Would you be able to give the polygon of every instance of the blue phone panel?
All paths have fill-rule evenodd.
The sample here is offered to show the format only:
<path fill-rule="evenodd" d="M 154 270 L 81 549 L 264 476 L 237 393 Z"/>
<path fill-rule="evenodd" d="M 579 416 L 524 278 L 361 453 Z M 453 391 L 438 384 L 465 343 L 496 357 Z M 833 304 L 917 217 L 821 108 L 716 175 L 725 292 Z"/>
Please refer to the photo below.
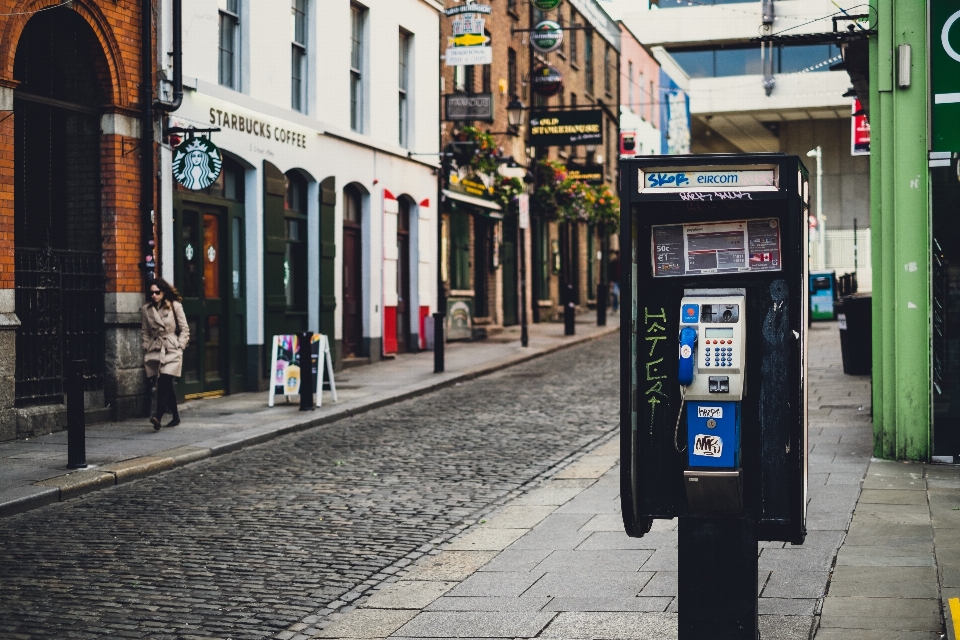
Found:
<path fill-rule="evenodd" d="M 739 467 L 740 424 L 739 402 L 690 401 L 687 405 L 687 451 L 689 468 L 735 469 Z"/>
<path fill-rule="evenodd" d="M 696 353 L 697 332 L 695 328 L 685 327 L 680 332 L 680 353 L 678 369 L 678 381 L 680 385 L 687 386 L 692 384 L 694 376 L 694 368 Z"/>

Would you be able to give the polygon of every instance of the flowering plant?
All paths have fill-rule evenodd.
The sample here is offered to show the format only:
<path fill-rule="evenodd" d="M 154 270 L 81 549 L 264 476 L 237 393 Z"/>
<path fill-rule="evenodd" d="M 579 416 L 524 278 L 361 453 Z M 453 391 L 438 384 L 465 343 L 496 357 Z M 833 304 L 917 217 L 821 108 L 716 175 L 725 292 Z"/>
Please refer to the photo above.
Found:
<path fill-rule="evenodd" d="M 494 188 L 494 197 L 505 213 L 511 211 L 513 203 L 517 201 L 518 196 L 524 192 L 524 184 L 520 179 L 513 177 L 499 176 Z"/>
<path fill-rule="evenodd" d="M 592 186 L 584 182 L 570 178 L 566 166 L 557 161 L 543 159 L 535 167 L 537 182 L 533 200 L 535 212 L 543 218 L 565 222 L 585 222 L 602 225 L 614 231 L 619 227 L 619 201 L 606 184 Z"/>
<path fill-rule="evenodd" d="M 496 172 L 499 165 L 499 150 L 492 135 L 472 125 L 468 125 L 461 129 L 458 141 L 473 143 L 472 149 L 464 154 L 469 154 L 468 164 L 476 173 L 492 174 Z"/>

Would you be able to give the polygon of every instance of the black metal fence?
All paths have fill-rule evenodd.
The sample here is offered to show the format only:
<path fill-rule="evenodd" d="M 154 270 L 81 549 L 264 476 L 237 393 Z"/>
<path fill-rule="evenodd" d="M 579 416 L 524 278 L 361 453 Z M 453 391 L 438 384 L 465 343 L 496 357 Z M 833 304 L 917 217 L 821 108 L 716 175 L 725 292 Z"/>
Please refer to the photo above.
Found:
<path fill-rule="evenodd" d="M 63 402 L 65 363 L 74 360 L 86 360 L 84 391 L 102 390 L 104 385 L 105 336 L 104 331 L 104 267 L 102 253 L 45 249 L 17 248 L 15 252 L 16 268 L 16 313 L 21 323 L 16 336 L 16 402 L 18 406 Z"/>

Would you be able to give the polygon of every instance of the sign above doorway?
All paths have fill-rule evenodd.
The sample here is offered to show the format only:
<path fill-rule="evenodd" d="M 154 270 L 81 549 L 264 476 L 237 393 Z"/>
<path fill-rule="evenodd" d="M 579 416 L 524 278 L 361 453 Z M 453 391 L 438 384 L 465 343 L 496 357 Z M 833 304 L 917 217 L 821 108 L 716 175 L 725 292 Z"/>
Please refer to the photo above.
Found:
<path fill-rule="evenodd" d="M 603 144 L 603 112 L 597 108 L 588 110 L 570 110 L 536 111 L 531 113 L 530 122 L 530 139 L 532 146 L 598 145 Z"/>
<path fill-rule="evenodd" d="M 179 183 L 190 190 L 202 190 L 214 183 L 219 176 L 222 165 L 222 156 L 218 147 L 207 138 L 189 138 L 180 144 L 174 151 L 172 165 L 172 171 L 174 176 Z"/>

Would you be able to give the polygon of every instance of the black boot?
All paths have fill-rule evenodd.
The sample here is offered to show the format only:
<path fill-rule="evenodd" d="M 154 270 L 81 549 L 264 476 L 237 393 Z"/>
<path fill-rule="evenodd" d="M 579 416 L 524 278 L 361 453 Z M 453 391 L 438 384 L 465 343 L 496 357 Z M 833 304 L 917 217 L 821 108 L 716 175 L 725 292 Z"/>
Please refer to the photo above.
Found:
<path fill-rule="evenodd" d="M 160 430 L 161 426 L 161 424 L 160 419 L 156 416 L 151 416 L 150 421 L 156 431 Z"/>
<path fill-rule="evenodd" d="M 172 418 L 170 422 L 165 426 L 170 427 L 177 427 L 180 423 L 180 418 L 178 410 L 174 409 L 172 413 Z"/>

